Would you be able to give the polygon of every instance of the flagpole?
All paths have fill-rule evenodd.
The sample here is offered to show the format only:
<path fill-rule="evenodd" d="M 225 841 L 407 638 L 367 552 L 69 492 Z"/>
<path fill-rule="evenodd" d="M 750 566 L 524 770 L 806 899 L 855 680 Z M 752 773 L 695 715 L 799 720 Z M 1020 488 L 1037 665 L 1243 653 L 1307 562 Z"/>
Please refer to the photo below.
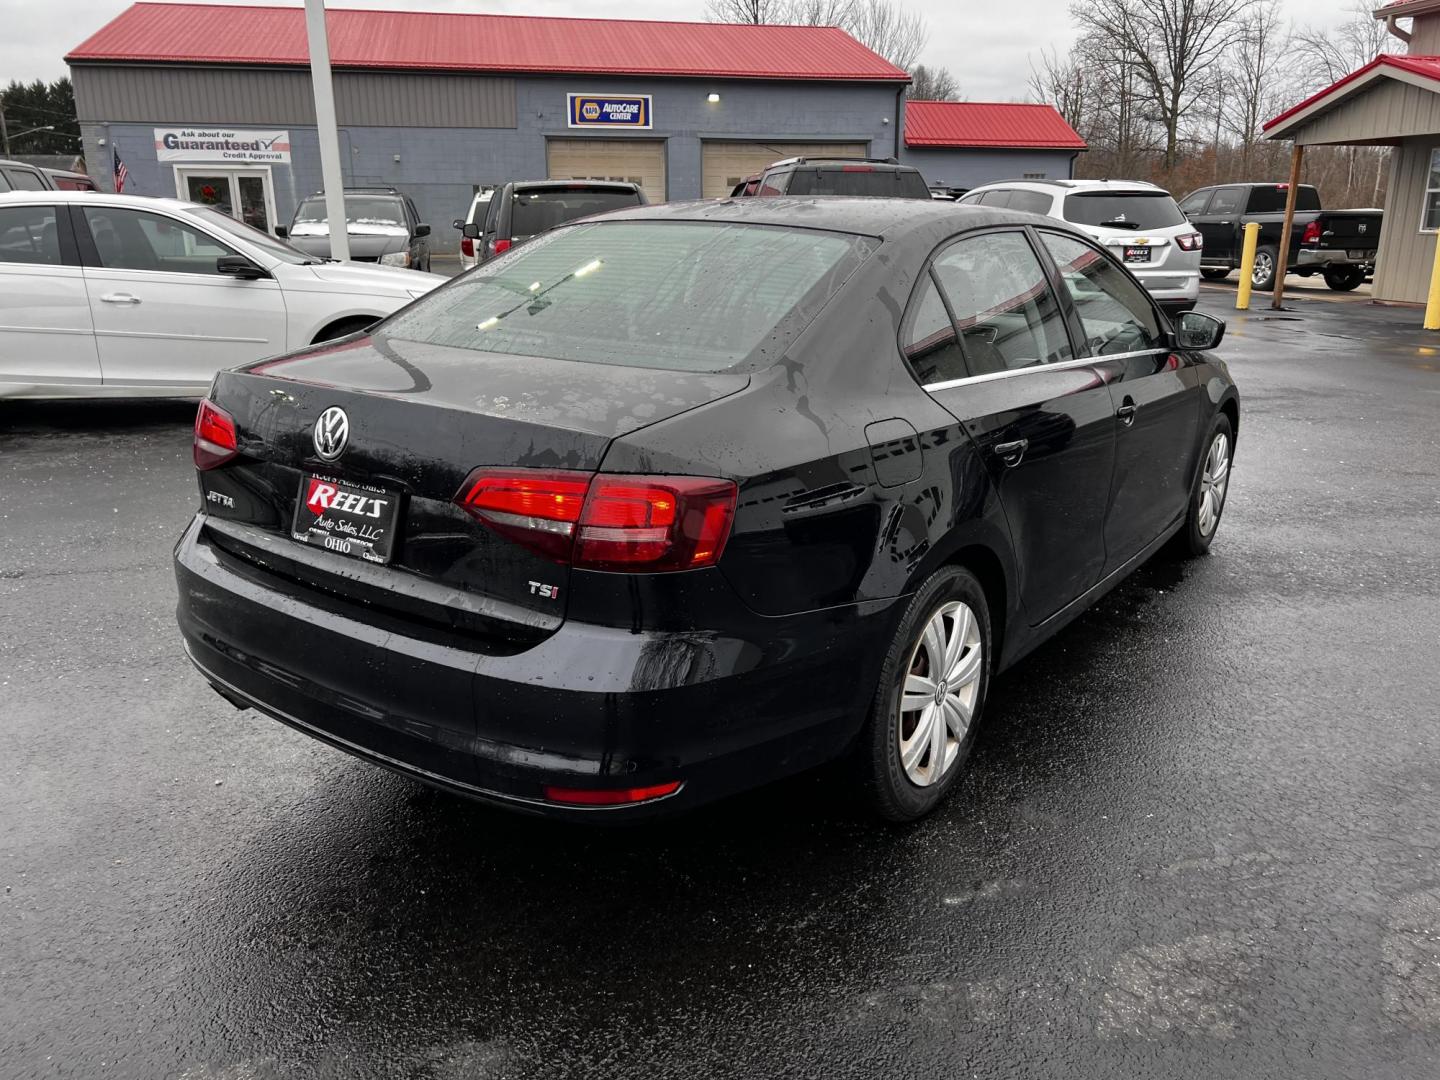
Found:
<path fill-rule="evenodd" d="M 306 21 L 317 130 L 321 160 L 322 178 L 330 236 L 330 251 L 333 258 L 348 262 L 350 255 L 337 126 L 325 16 L 324 0 L 305 0 Z"/>

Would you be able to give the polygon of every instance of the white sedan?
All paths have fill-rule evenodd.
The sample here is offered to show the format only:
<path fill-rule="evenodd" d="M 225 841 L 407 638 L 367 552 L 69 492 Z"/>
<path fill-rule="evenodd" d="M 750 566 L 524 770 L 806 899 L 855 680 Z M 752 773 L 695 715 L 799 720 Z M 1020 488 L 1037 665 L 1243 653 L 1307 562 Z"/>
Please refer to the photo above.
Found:
<path fill-rule="evenodd" d="M 216 371 L 357 331 L 444 283 L 444 277 L 402 269 L 322 261 L 216 210 L 176 200 L 70 191 L 26 191 L 0 194 L 0 398 L 203 396 Z"/>

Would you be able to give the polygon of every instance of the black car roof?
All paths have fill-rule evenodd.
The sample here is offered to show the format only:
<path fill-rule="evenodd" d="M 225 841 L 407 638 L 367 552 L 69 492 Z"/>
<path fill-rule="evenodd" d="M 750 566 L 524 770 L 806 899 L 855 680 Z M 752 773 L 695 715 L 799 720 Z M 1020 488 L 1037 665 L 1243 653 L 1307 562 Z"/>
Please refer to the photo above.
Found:
<path fill-rule="evenodd" d="M 564 180 L 515 181 L 511 184 L 516 190 L 527 189 L 558 189 L 562 190 L 575 188 L 596 189 L 609 189 L 625 192 L 632 192 L 640 190 L 640 185 L 626 181 L 612 181 L 572 179 Z"/>
<path fill-rule="evenodd" d="M 742 197 L 657 204 L 616 210 L 605 215 L 605 220 L 681 220 L 735 222 L 798 227 L 892 238 L 933 229 L 937 224 L 954 223 L 956 231 L 998 224 L 1040 224 L 1065 229 L 1065 223 L 1045 216 L 1000 208 L 935 200 L 841 196 L 783 197 Z"/>

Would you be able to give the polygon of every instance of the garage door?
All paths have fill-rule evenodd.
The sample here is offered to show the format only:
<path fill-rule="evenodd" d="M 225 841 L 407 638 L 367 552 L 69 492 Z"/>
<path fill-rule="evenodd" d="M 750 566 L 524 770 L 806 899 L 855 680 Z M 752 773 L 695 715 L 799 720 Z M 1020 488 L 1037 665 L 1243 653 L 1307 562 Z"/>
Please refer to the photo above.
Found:
<path fill-rule="evenodd" d="M 794 156 L 822 156 L 866 157 L 869 152 L 868 144 L 859 143 L 753 143 L 706 141 L 702 148 L 703 195 L 706 199 L 727 196 L 740 179 L 759 172 L 776 160 Z"/>
<path fill-rule="evenodd" d="M 547 142 L 548 178 L 553 179 L 596 179 L 628 181 L 640 184 L 650 202 L 664 202 L 666 194 L 665 142 L 656 140 L 638 140 L 607 138 L 587 139 L 552 139 Z"/>

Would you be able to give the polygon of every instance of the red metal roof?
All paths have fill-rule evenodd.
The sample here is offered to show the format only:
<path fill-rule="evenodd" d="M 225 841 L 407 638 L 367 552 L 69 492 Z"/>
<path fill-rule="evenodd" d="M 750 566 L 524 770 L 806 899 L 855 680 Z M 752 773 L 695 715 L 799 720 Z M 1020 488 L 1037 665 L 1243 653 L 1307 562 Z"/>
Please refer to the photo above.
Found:
<path fill-rule="evenodd" d="M 1263 126 L 1263 131 L 1268 131 L 1310 108 L 1381 68 L 1390 67 L 1440 82 L 1440 56 L 1417 56 L 1382 54 L 1370 63 L 1352 72 L 1336 82 L 1268 121 Z"/>
<path fill-rule="evenodd" d="M 913 147 L 965 147 L 1087 149 L 1087 144 L 1052 105 L 1042 104 L 924 101 L 912 100 L 905 104 L 905 145 Z"/>
<path fill-rule="evenodd" d="M 417 69 L 827 80 L 909 81 L 909 76 L 838 28 L 580 19 L 500 15 L 330 9 L 326 15 L 332 64 L 345 68 Z M 67 54 L 67 61 L 111 61 L 306 65 L 309 59 L 302 8 L 197 4 L 136 3 Z"/>

